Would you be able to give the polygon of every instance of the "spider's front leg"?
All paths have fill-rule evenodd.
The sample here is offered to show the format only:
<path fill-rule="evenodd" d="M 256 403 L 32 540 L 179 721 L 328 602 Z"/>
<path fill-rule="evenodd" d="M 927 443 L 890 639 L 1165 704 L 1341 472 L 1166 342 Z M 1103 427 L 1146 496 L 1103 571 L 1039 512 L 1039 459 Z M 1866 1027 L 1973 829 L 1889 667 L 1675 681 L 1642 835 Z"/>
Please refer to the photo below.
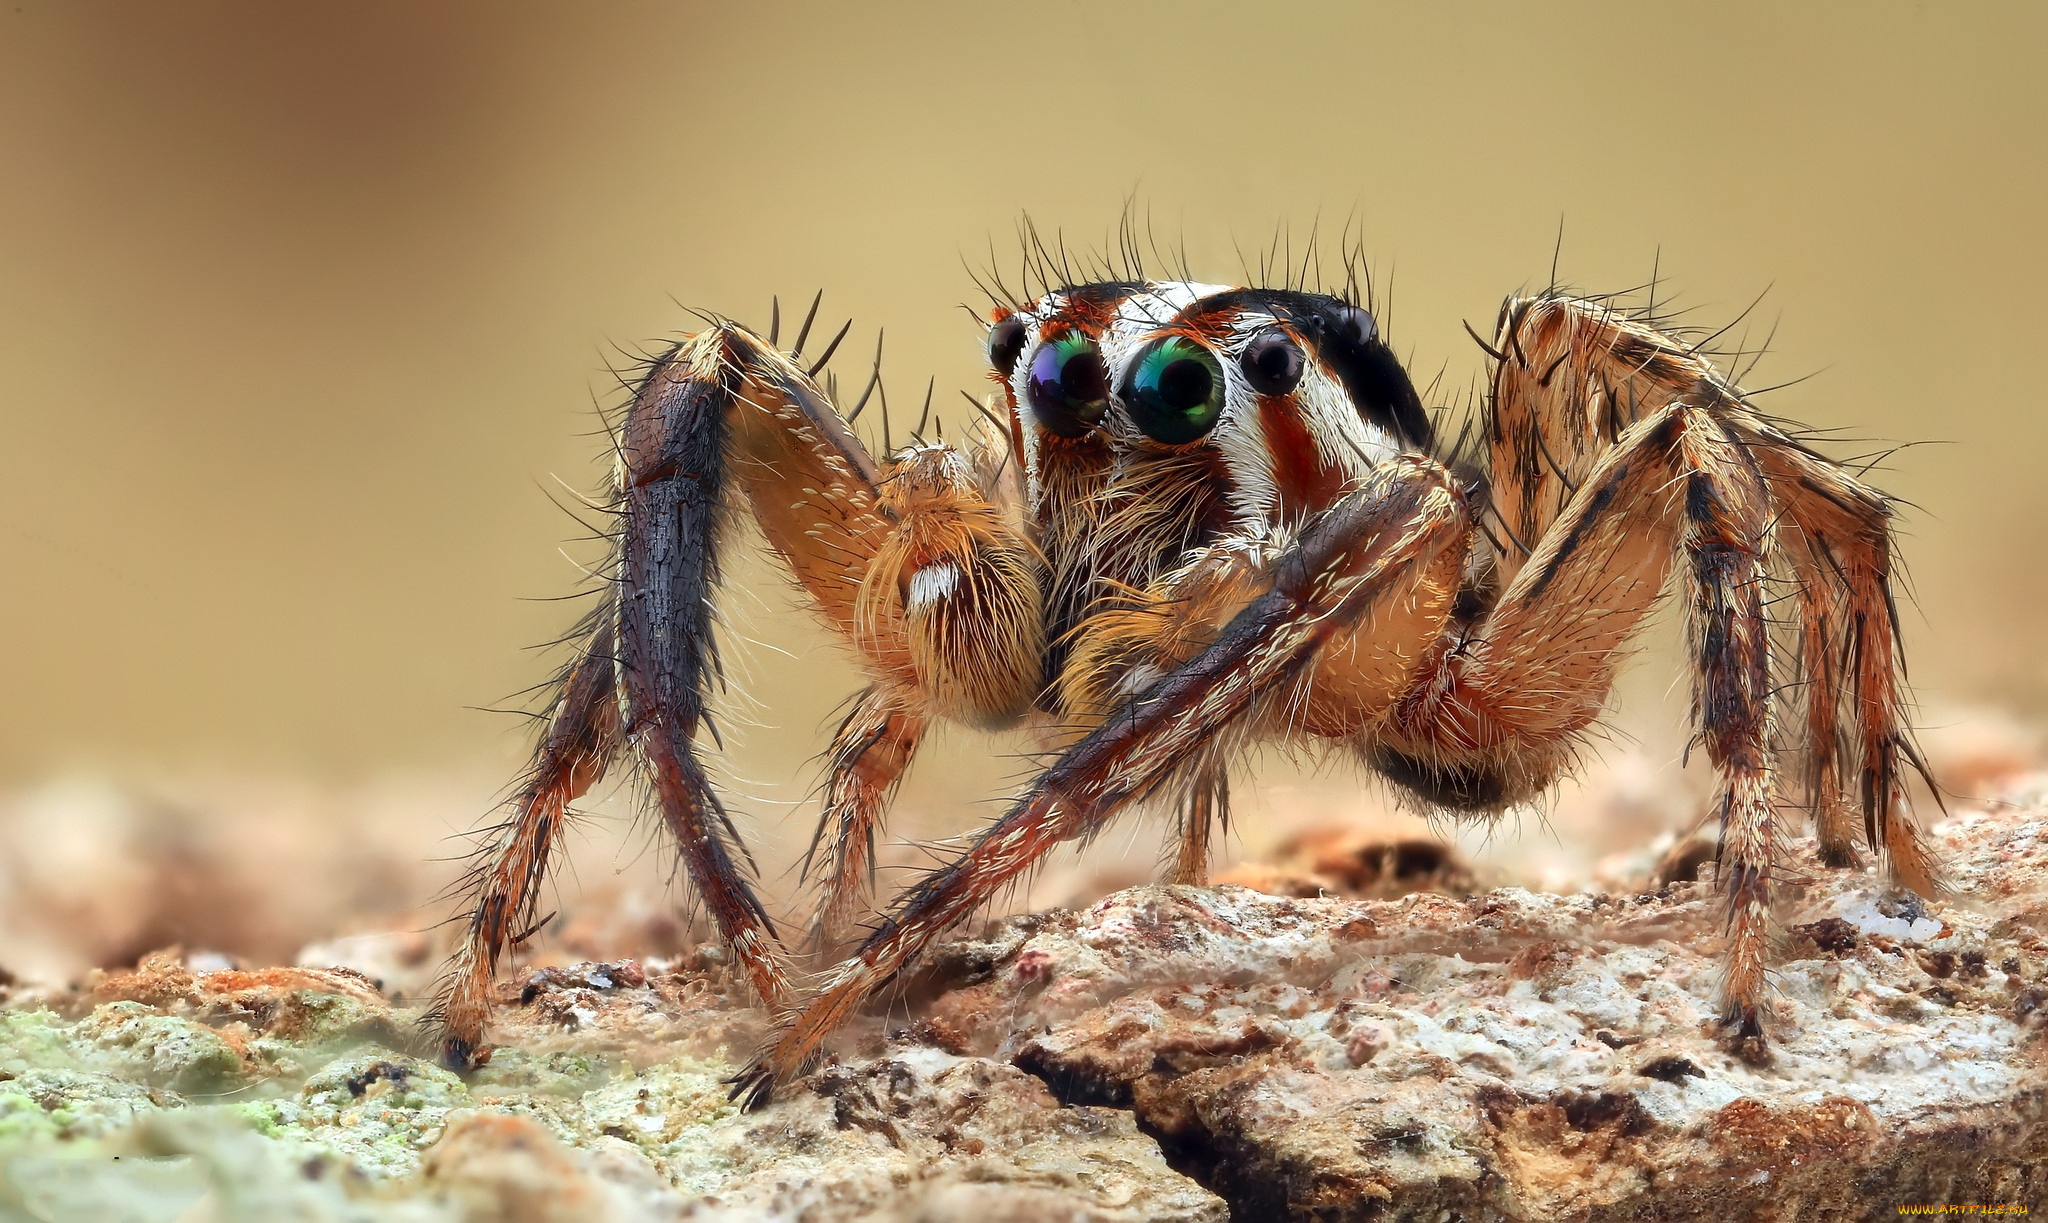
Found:
<path fill-rule="evenodd" d="M 924 712 L 1023 704 L 1036 683 L 1035 654 L 1029 682 L 1015 681 L 1016 666 L 991 666 L 980 636 L 964 644 L 948 636 L 959 620 L 944 597 L 963 591 L 992 607 L 1009 607 L 1015 594 L 989 589 L 989 572 L 1036 595 L 1028 550 L 991 545 L 996 529 L 976 517 L 971 529 L 934 539 L 926 469 L 967 470 L 938 456 L 890 473 L 893 489 L 804 368 L 737 324 L 719 323 L 655 360 L 634 393 L 619 442 L 613 507 L 619 519 L 613 590 L 587 627 L 586 647 L 568 672 L 526 785 L 467 881 L 474 902 L 437 1011 L 444 1062 L 468 1068 L 483 1047 L 489 983 L 504 949 L 531 920 L 567 808 L 628 748 L 642 769 L 699 897 L 763 1003 L 780 1010 L 792 994 L 772 923 L 749 882 L 750 861 L 698 758 L 695 741 L 717 673 L 711 609 L 724 523 L 735 500 L 743 501 L 828 628 L 854 646 L 874 684 Z M 932 600 L 894 594 L 922 574 Z M 899 738 L 903 761 L 915 743 L 915 731 Z M 867 757 L 857 751 L 842 766 L 855 769 Z"/>
<path fill-rule="evenodd" d="M 1440 617 L 1448 608 L 1470 539 L 1463 497 L 1448 473 L 1429 460 L 1411 456 L 1397 461 L 1317 518 L 1296 543 L 1260 574 L 1262 588 L 1209 643 L 1127 701 L 1055 762 L 1004 816 L 984 830 L 960 859 L 921 878 L 861 948 L 734 1081 L 733 1095 L 757 1108 L 816 1057 L 824 1041 L 862 1001 L 874 994 L 945 931 L 965 919 L 1056 845 L 1093 832 L 1121 810 L 1178 776 L 1201 775 L 1226 757 L 1230 745 L 1268 716 L 1286 716 L 1305 696 L 1321 653 L 1340 640 L 1367 639 L 1378 618 L 1410 615 L 1417 603 L 1433 602 Z"/>

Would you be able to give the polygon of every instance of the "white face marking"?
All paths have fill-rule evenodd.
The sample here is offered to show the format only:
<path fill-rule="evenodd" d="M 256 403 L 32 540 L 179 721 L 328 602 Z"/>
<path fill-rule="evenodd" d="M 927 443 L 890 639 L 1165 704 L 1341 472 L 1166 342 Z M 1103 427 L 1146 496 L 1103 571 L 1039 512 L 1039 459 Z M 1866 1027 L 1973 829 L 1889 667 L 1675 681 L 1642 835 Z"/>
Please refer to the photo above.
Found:
<path fill-rule="evenodd" d="M 924 611 L 953 594 L 963 576 L 957 564 L 949 559 L 915 570 L 909 581 L 906 610 L 913 613 Z"/>
<path fill-rule="evenodd" d="M 1240 359 L 1247 343 L 1279 321 L 1255 307 L 1246 307 L 1215 350 L 1225 383 L 1225 406 L 1205 442 L 1220 451 L 1234 478 L 1229 502 L 1242 527 L 1276 520 L 1281 504 L 1275 449 L 1257 412 L 1256 397 L 1242 374 Z M 1099 341 L 1111 391 L 1111 405 L 1101 424 L 1116 440 L 1120 463 L 1135 457 L 1148 445 L 1115 394 L 1126 378 L 1129 366 L 1152 339 L 1201 299 L 1232 291 L 1231 287 L 1193 282 L 1151 282 L 1118 302 L 1116 315 Z M 1293 398 L 1310 442 L 1325 464 L 1353 482 L 1401 451 L 1398 439 L 1365 419 L 1340 382 L 1311 355 Z M 1029 368 L 1039 347 L 1043 322 L 1063 312 L 1068 295 L 1055 291 L 1022 313 L 1027 330 L 1020 358 L 1010 378 L 1011 392 L 1026 414 L 1023 457 L 1030 504 L 1036 505 L 1040 496 L 1037 429 L 1028 423 Z"/>

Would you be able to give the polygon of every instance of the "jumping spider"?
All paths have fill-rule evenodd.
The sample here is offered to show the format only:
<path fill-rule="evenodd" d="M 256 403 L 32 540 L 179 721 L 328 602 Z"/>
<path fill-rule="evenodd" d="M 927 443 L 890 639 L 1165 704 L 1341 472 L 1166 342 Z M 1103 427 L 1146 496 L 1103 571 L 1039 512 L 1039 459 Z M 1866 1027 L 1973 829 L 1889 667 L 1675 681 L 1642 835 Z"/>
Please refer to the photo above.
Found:
<path fill-rule="evenodd" d="M 998 300 L 987 327 L 991 423 L 966 449 L 925 441 L 874 460 L 794 346 L 721 319 L 652 360 L 636 383 L 617 442 L 615 570 L 602 606 L 585 621 L 524 784 L 467 883 L 475 902 L 438 1011 L 445 1062 L 467 1068 L 483 1048 L 489 982 L 509 939 L 529 924 L 566 811 L 623 753 L 642 771 L 710 918 L 781 1027 L 734 1083 L 751 1107 L 804 1070 L 854 1009 L 1058 843 L 1087 836 L 1140 799 L 1179 811 L 1178 883 L 1204 882 L 1211 830 L 1227 813 L 1226 768 L 1253 742 L 1278 738 L 1342 743 L 1431 811 L 1483 818 L 1535 797 L 1572 765 L 1630 640 L 1677 568 L 1690 627 L 1696 734 L 1718 774 L 1719 866 L 1729 930 L 1723 1016 L 1738 1040 L 1759 1047 L 1782 730 L 1788 732 L 1826 861 L 1854 864 L 1857 817 L 1898 883 L 1930 896 L 1935 868 L 1907 809 L 1901 766 L 1918 763 L 1903 724 L 1887 499 L 1765 418 L 1705 355 L 1650 317 L 1554 289 L 1504 302 L 1488 352 L 1493 371 L 1470 458 L 1448 446 L 1358 294 L 1149 281 L 1135 275 Z M 933 720 L 1040 727 L 1058 757 L 961 857 L 920 877 L 815 994 L 800 993 L 696 750 L 714 670 L 710 608 L 722 536 L 734 506 L 745 505 L 827 626 L 854 651 L 870 682 L 835 735 L 813 862 L 824 879 L 819 932 L 828 945 L 863 911 L 885 802 Z M 1777 592 L 1792 610 L 1775 646 L 1766 601 Z M 1798 692 L 1784 727 L 1773 722 L 1780 692 Z"/>

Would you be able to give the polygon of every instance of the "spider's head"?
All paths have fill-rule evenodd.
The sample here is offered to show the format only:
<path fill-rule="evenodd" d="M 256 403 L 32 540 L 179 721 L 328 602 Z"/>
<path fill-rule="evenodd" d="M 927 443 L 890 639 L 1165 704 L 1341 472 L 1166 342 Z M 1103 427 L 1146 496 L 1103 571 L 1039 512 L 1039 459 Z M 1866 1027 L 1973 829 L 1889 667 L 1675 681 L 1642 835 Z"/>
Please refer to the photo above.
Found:
<path fill-rule="evenodd" d="M 1240 511 L 1264 515 L 1319 505 L 1338 488 L 1404 449 L 1430 449 L 1430 422 L 1407 375 L 1381 337 L 1369 311 L 1338 298 L 1301 291 L 1233 288 L 1184 282 L 1110 282 L 1057 291 L 995 320 L 988 337 L 989 360 L 1008 400 L 1027 466 L 1035 480 L 1042 456 L 1079 449 L 1101 451 L 1130 463 L 1150 456 L 1209 451 L 1221 458 Z"/>

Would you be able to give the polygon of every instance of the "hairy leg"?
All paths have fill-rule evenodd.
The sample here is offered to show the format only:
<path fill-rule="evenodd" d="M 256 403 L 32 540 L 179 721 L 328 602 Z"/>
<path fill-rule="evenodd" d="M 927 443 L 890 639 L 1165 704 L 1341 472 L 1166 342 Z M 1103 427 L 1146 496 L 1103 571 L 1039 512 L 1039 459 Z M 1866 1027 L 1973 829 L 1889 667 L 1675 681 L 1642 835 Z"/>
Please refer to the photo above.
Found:
<path fill-rule="evenodd" d="M 1680 399 L 1711 411 L 1737 438 L 1766 481 L 1798 609 L 1792 686 L 1803 692 L 1806 788 L 1825 860 L 1838 865 L 1853 863 L 1854 798 L 1860 798 L 1867 838 L 1889 858 L 1894 879 L 1928 896 L 1936 886 L 1936 868 L 1909 815 L 1903 787 L 1904 766 L 1921 767 L 1905 728 L 1902 672 L 1891 592 L 1890 505 L 1884 497 L 1761 418 L 1697 350 L 1602 303 L 1549 295 L 1504 302 L 1494 343 L 1498 359 L 1486 431 L 1491 449 L 1491 494 L 1502 579 L 1511 579 L 1590 477 L 1591 469 L 1632 424 Z"/>
<path fill-rule="evenodd" d="M 510 807 L 511 814 L 458 888 L 474 896 L 461 945 L 446 974 L 429 1025 L 441 1028 L 441 1059 L 452 1067 L 469 1068 L 481 1048 L 488 1021 L 490 983 L 507 944 L 525 936 L 536 921 L 538 895 L 552 856 L 559 845 L 567 807 L 601 777 L 619 747 L 619 720 L 613 675 L 615 664 L 613 609 L 609 604 L 599 609 L 586 649 L 566 673 L 527 778 Z"/>
<path fill-rule="evenodd" d="M 1229 817 L 1228 767 L 1218 761 L 1194 776 L 1180 806 L 1178 848 L 1169 883 L 1200 886 L 1208 882 L 1213 833 L 1227 830 Z"/>
<path fill-rule="evenodd" d="M 804 862 L 803 874 L 808 878 L 814 869 L 822 872 L 822 905 L 810 931 L 813 945 L 824 951 L 836 948 L 871 902 L 875 860 L 875 843 L 886 805 L 913 755 L 926 726 L 925 718 L 909 705 L 903 693 L 891 686 L 875 685 L 863 692 L 835 734 L 828 755 L 830 771 L 823 814 Z"/>
<path fill-rule="evenodd" d="M 1843 703 L 1849 707 L 1856 752 L 1841 751 L 1838 736 L 1811 768 L 1830 775 L 1815 786 L 1823 851 L 1848 855 L 1854 816 L 1843 795 L 1854 766 L 1869 845 L 1885 856 L 1893 879 L 1926 897 L 1939 890 L 1939 870 L 1911 815 L 1903 782 L 1906 766 L 1926 772 L 1906 728 L 1903 666 L 1891 589 L 1892 553 L 1890 502 L 1835 464 L 1758 421 L 1737 419 L 1733 423 L 1745 436 L 1798 546 L 1809 559 L 1797 572 L 1801 588 L 1813 587 L 1818 612 L 1805 627 L 1801 653 L 1817 662 L 1805 672 L 1812 748 L 1823 747 L 1824 728 L 1838 727 Z"/>
<path fill-rule="evenodd" d="M 1218 744 L 1259 721 L 1254 708 L 1277 697 L 1282 702 L 1334 635 L 1407 599 L 1422 569 L 1461 562 L 1468 535 L 1463 500 L 1447 473 L 1426 459 L 1406 458 L 1316 520 L 1271 570 L 1268 589 L 1251 602 L 1206 649 L 1150 686 L 1062 756 L 1003 817 L 986 829 L 962 858 L 927 875 L 909 891 L 884 923 L 734 1081 L 734 1094 L 756 1108 L 814 1058 L 825 1040 L 859 1004 L 889 981 L 941 934 L 969 916 L 1058 843 L 1094 832 L 1117 812 L 1191 766 L 1227 755 Z"/>
<path fill-rule="evenodd" d="M 875 467 L 807 373 L 780 352 L 738 326 L 719 323 L 654 360 L 635 390 L 618 448 L 613 509 L 619 520 L 614 593 L 589 628 L 589 645 L 563 681 L 562 693 L 509 821 L 468 882 L 477 897 L 440 1008 L 442 1059 L 454 1067 L 473 1065 L 487 1019 L 488 982 L 517 925 L 529 923 L 567 803 L 586 791 L 622 747 L 633 748 L 677 842 L 694 888 L 766 1003 L 783 1005 L 790 991 L 766 913 L 747 880 L 745 849 L 705 779 L 693 745 L 717 671 L 708 601 L 717 577 L 718 546 L 732 491 L 744 495 L 771 546 L 794 574 L 827 624 L 853 642 L 858 582 L 894 527 L 875 486 Z M 858 642 L 871 670 L 908 679 L 912 664 L 900 636 L 869 633 Z"/>

